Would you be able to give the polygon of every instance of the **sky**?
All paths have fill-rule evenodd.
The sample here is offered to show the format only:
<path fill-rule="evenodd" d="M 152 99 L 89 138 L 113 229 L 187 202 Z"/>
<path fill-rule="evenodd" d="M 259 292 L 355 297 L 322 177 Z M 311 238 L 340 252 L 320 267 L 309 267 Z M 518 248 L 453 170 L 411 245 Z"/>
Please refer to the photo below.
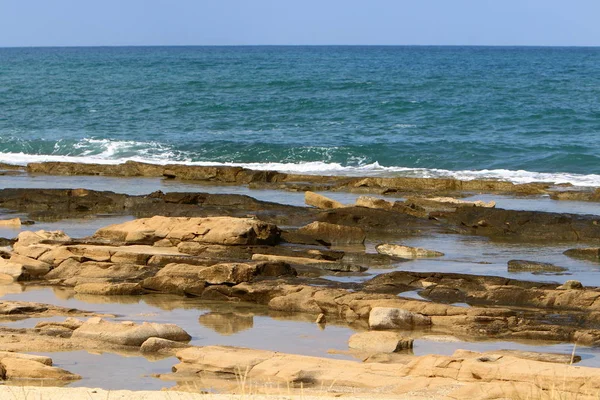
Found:
<path fill-rule="evenodd" d="M 130 45 L 505 45 L 578 46 L 600 46 L 600 0 L 232 0 L 0 0 L 0 47 L 31 46 L 107 46 Z"/>

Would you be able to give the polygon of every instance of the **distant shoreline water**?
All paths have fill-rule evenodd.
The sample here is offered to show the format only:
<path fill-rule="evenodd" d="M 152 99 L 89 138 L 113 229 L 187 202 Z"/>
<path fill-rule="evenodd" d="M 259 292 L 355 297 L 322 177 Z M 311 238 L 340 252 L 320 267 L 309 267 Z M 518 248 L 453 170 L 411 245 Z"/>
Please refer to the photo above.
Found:
<path fill-rule="evenodd" d="M 586 47 L 338 46 L 177 46 L 173 47 L 130 47 L 0 48 L 0 162 L 20 164 L 43 161 L 118 163 L 130 160 L 161 164 L 228 165 L 310 174 L 439 177 L 500 179 L 520 183 L 539 181 L 600 187 L 600 48 Z"/>

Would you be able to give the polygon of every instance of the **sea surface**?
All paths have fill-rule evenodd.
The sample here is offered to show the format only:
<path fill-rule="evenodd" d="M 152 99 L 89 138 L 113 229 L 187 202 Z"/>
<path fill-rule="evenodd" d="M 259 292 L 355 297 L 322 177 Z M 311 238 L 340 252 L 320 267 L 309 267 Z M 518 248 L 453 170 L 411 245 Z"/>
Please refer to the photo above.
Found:
<path fill-rule="evenodd" d="M 496 178 L 518 182 L 541 181 L 600 187 L 600 48 L 472 47 L 283 47 L 247 47 L 0 48 L 0 161 L 16 164 L 49 160 L 113 163 L 135 160 L 155 163 L 222 164 L 307 173 L 430 177 L 451 176 L 463 179 Z"/>

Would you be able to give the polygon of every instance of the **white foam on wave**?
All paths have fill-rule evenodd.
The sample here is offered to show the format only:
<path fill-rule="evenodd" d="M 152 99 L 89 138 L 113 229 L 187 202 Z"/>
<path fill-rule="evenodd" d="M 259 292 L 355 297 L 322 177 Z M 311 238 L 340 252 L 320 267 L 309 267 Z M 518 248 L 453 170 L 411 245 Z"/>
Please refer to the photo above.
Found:
<path fill-rule="evenodd" d="M 174 153 L 168 149 L 155 148 L 151 151 L 138 148 L 135 156 L 118 156 L 127 146 L 138 147 L 140 142 L 108 142 L 103 150 L 94 154 L 90 151 L 84 151 L 85 155 L 78 156 L 62 155 L 36 155 L 21 153 L 0 153 L 0 163 L 4 163 L 16 165 L 25 165 L 32 162 L 59 162 L 92 163 L 111 165 L 123 163 L 127 161 L 133 161 L 157 164 L 161 165 L 174 164 L 204 166 L 234 166 L 257 170 L 270 170 L 296 174 L 319 175 L 365 176 L 378 177 L 394 177 L 399 176 L 425 178 L 454 178 L 462 180 L 489 179 L 519 183 L 546 182 L 556 184 L 570 183 L 575 186 L 586 187 L 600 187 L 600 175 L 596 174 L 548 173 L 519 170 L 496 169 L 492 170 L 462 170 L 456 171 L 441 169 L 413 168 L 405 167 L 389 167 L 381 166 L 378 162 L 356 166 L 344 166 L 338 163 L 315 162 L 287 163 L 272 162 L 268 163 L 246 163 L 179 160 Z"/>

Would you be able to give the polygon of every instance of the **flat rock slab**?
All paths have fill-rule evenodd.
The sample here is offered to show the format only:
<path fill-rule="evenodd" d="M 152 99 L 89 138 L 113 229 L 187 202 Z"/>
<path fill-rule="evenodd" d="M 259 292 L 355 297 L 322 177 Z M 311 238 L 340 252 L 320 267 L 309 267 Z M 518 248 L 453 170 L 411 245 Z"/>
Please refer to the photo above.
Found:
<path fill-rule="evenodd" d="M 188 241 L 200 243 L 231 245 L 257 245 L 261 244 L 274 245 L 279 241 L 281 231 L 276 226 L 251 218 L 218 217 L 200 218 L 170 217 L 154 216 L 156 217 L 138 219 L 120 224 L 113 225 L 99 229 L 93 237 L 132 243 L 154 243 L 166 239 L 176 242 L 184 242 Z"/>

